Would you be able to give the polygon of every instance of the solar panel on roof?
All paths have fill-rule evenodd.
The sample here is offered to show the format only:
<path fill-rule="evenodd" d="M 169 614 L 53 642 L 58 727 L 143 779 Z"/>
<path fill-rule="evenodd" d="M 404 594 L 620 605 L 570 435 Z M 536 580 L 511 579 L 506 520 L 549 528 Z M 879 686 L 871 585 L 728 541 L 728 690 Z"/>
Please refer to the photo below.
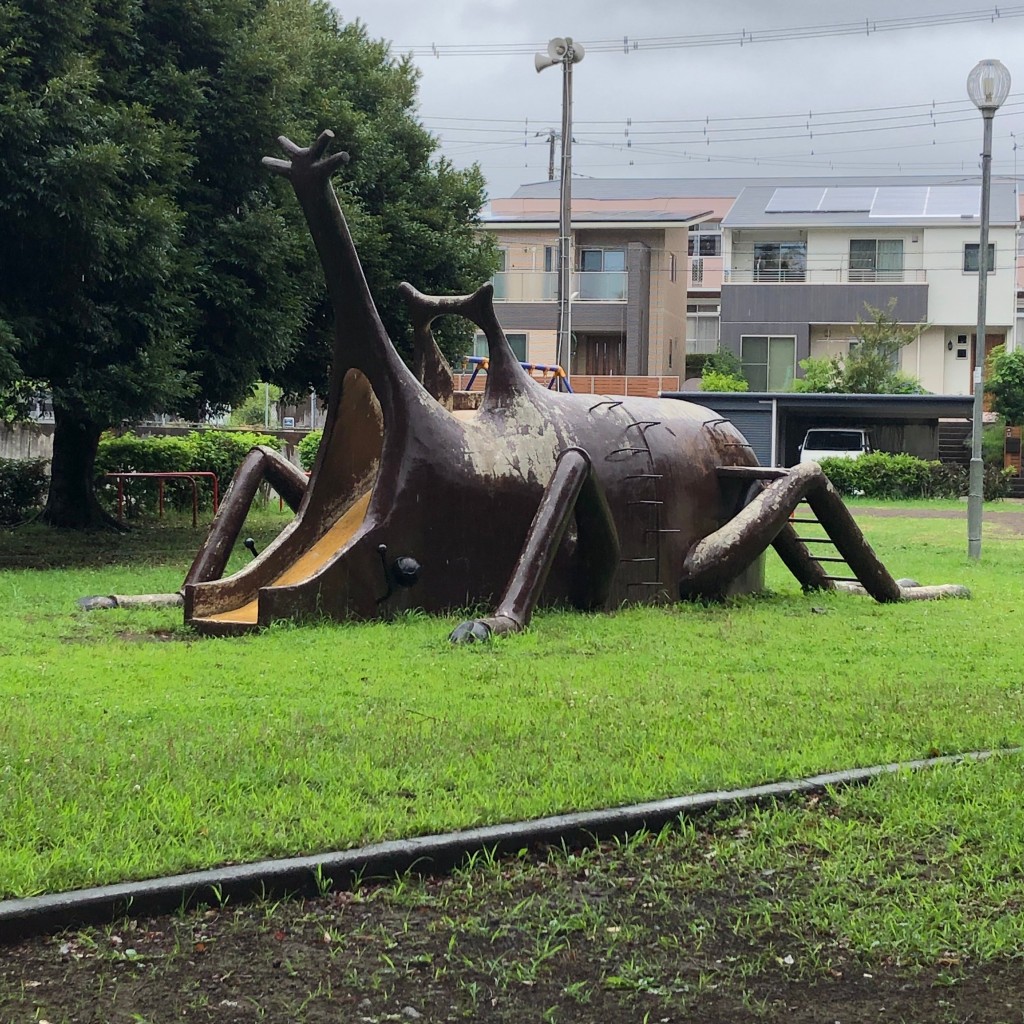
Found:
<path fill-rule="evenodd" d="M 928 192 L 928 186 L 885 186 L 878 188 L 870 213 L 870 218 L 920 217 L 924 215 Z"/>
<path fill-rule="evenodd" d="M 765 207 L 765 213 L 783 213 L 814 212 L 818 207 L 826 190 L 824 187 L 777 187 Z"/>
<path fill-rule="evenodd" d="M 830 187 L 825 190 L 824 196 L 817 208 L 818 212 L 868 212 L 871 208 L 876 192 L 875 187 Z"/>
<path fill-rule="evenodd" d="M 980 217 L 980 186 L 972 185 L 954 185 L 952 186 L 934 186 L 930 187 L 925 209 L 925 216 L 936 217 Z"/>

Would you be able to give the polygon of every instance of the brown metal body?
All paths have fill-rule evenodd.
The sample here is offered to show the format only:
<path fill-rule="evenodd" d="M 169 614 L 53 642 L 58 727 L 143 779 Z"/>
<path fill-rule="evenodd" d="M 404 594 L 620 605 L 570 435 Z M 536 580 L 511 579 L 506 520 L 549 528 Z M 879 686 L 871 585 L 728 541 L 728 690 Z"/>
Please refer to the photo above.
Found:
<path fill-rule="evenodd" d="M 292 179 L 323 261 L 338 324 L 327 419 L 321 449 L 295 520 L 251 565 L 228 579 L 202 581 L 193 573 L 186 586 L 186 618 L 202 631 L 226 634 L 285 619 L 321 614 L 337 619 L 386 617 L 408 607 L 435 611 L 493 603 L 504 593 L 561 452 L 576 447 L 588 453 L 595 482 L 612 516 L 620 557 L 609 585 L 596 579 L 602 606 L 676 600 L 684 560 L 695 542 L 716 530 L 738 513 L 749 482 L 718 477 L 717 466 L 756 466 L 753 450 L 729 423 L 703 407 L 668 399 L 622 399 L 559 393 L 538 386 L 519 365 L 494 317 L 489 286 L 466 298 L 432 300 L 406 289 L 417 331 L 417 374 L 403 364 L 381 325 L 328 176 L 336 162 L 319 144 L 309 150 L 289 149 L 292 161 L 273 164 Z M 490 368 L 480 410 L 458 414 L 416 378 L 443 379 L 443 363 L 429 335 L 429 320 L 449 312 L 468 316 L 488 334 Z M 573 518 L 550 558 L 539 603 L 593 604 L 593 545 L 582 544 Z M 392 588 L 387 577 L 395 558 L 413 557 L 422 567 L 415 584 Z M 756 589 L 761 579 L 756 568 L 719 589 Z"/>
<path fill-rule="evenodd" d="M 498 605 L 495 616 L 463 623 L 452 639 L 467 639 L 523 628 L 537 605 L 567 604 L 588 609 L 677 601 L 679 597 L 716 598 L 761 588 L 764 550 L 772 543 L 805 588 L 830 588 L 844 578 L 828 575 L 788 522 L 795 505 L 805 497 L 860 582 L 881 602 L 907 597 L 872 551 L 818 465 L 788 471 L 759 468 L 751 448 L 731 423 L 703 407 L 670 399 L 616 398 L 560 393 L 538 386 L 519 365 L 495 317 L 490 284 L 470 296 L 434 298 L 401 286 L 414 328 L 414 370 L 404 364 L 383 329 L 329 178 L 345 154 L 326 155 L 330 132 L 306 150 L 280 140 L 290 159 L 264 161 L 292 182 L 321 258 L 337 322 L 326 426 L 306 490 L 264 452 L 236 486 L 238 496 L 253 489 L 257 463 L 265 464 L 300 501 L 295 520 L 244 571 L 216 580 L 245 513 L 232 498 L 187 577 L 185 589 L 185 619 L 203 633 L 226 634 L 320 614 L 337 620 L 383 618 L 413 607 L 431 612 Z M 463 315 L 485 332 L 490 366 L 482 403 L 474 411 L 453 411 L 451 373 L 430 332 L 431 321 L 442 315 Z"/>

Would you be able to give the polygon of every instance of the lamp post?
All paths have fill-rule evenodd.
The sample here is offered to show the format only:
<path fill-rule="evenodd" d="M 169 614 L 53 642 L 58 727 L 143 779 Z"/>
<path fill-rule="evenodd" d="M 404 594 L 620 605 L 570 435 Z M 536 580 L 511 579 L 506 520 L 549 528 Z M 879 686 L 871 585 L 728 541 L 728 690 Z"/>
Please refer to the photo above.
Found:
<path fill-rule="evenodd" d="M 535 54 L 535 67 L 538 73 L 549 67 L 561 64 L 563 71 L 560 185 L 559 192 L 558 287 L 558 334 L 556 348 L 556 364 L 568 372 L 565 362 L 570 355 L 571 323 L 571 158 L 572 136 L 572 67 L 584 58 L 584 48 L 570 37 L 554 37 L 549 42 L 546 53 Z"/>
<path fill-rule="evenodd" d="M 992 126 L 995 113 L 1008 96 L 1011 80 L 1007 68 L 998 60 L 983 60 L 972 69 L 967 80 L 968 96 L 981 112 L 983 119 L 982 179 L 978 260 L 978 312 L 973 381 L 972 451 L 969 474 L 968 515 L 968 557 L 977 561 L 981 555 L 983 487 L 982 435 L 983 429 L 983 376 L 985 352 L 989 219 L 991 168 Z"/>

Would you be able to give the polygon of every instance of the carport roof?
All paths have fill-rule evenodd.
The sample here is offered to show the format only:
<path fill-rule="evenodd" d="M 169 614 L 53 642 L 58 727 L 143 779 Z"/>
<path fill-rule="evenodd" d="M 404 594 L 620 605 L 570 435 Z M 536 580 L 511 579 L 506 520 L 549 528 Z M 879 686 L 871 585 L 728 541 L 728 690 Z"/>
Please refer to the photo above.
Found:
<path fill-rule="evenodd" d="M 880 395 L 813 393 L 674 391 L 660 393 L 662 397 L 685 400 L 719 410 L 726 408 L 734 410 L 775 403 L 780 412 L 815 412 L 840 414 L 845 417 L 862 416 L 885 416 L 921 420 L 971 418 L 974 400 L 968 395 Z"/>

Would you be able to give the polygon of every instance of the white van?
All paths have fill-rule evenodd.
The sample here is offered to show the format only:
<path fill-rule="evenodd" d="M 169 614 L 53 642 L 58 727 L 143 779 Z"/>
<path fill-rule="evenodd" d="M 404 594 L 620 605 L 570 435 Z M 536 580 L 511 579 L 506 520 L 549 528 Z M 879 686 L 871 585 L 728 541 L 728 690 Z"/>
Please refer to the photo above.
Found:
<path fill-rule="evenodd" d="M 815 428 L 807 431 L 799 450 L 801 463 L 818 462 L 825 458 L 857 458 L 872 451 L 869 433 L 863 428 Z"/>

